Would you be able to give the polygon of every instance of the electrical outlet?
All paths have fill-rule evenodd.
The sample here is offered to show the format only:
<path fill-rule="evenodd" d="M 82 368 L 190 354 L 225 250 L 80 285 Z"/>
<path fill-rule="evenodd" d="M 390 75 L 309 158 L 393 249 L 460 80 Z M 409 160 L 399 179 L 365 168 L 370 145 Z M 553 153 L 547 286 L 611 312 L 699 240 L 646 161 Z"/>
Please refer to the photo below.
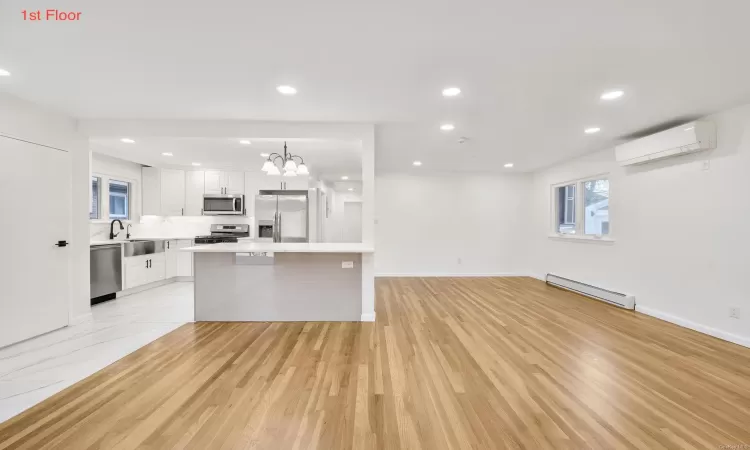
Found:
<path fill-rule="evenodd" d="M 710 160 L 705 160 L 703 161 L 702 162 L 702 170 L 704 170 L 705 171 L 710 169 Z"/>
<path fill-rule="evenodd" d="M 736 319 L 740 319 L 740 308 L 738 307 L 730 307 L 729 312 L 729 317 L 732 318 Z"/>
<path fill-rule="evenodd" d="M 457 258 L 457 264 L 460 265 L 462 264 L 462 260 L 461 258 Z"/>
<path fill-rule="evenodd" d="M 345 269 L 351 269 L 355 266 L 354 265 L 353 261 L 343 261 L 342 264 L 342 268 Z"/>

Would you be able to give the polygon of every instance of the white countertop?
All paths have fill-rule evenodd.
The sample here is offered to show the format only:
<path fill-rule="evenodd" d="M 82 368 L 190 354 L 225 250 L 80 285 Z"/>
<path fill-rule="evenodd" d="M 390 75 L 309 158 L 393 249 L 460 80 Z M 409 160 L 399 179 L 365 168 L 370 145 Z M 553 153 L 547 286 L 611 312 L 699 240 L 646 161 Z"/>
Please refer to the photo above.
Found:
<path fill-rule="evenodd" d="M 107 239 L 103 240 L 90 240 L 90 246 L 96 246 L 114 244 L 120 244 L 132 241 L 143 240 L 152 240 L 156 241 L 161 240 L 193 240 L 196 236 L 162 236 L 158 237 L 150 236 L 133 236 L 129 239 L 117 239 L 111 240 Z"/>
<path fill-rule="evenodd" d="M 360 243 L 284 243 L 262 242 L 240 242 L 236 243 L 223 243 L 202 245 L 180 249 L 183 251 L 196 252 L 231 253 L 270 252 L 318 253 L 373 253 L 374 249 L 372 246 Z"/>

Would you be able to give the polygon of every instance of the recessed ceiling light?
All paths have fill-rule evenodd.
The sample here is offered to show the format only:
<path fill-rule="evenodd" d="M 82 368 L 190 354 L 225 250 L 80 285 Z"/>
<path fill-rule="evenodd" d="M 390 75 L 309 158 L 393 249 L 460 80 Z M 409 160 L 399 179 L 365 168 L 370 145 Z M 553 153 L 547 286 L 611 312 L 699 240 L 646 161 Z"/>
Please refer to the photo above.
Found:
<path fill-rule="evenodd" d="M 6 77 L 11 75 L 12 74 L 8 71 L 3 69 L 0 69 L 0 76 L 4 76 Z"/>
<path fill-rule="evenodd" d="M 123 138 L 122 137 L 121 142 L 126 143 L 134 143 L 136 142 L 132 139 L 128 138 Z"/>
<path fill-rule="evenodd" d="M 600 131 L 600 128 L 598 127 L 589 127 L 591 128 L 587 128 L 583 131 L 587 134 L 592 134 L 596 133 Z"/>
<path fill-rule="evenodd" d="M 685 128 L 684 131 L 690 131 L 694 129 L 694 127 L 690 126 L 692 127 Z"/>
<path fill-rule="evenodd" d="M 202 163 L 194 162 L 191 164 L 194 166 L 200 166 L 201 164 Z"/>
<path fill-rule="evenodd" d="M 348 191 L 354 191 L 354 189 L 352 188 L 348 188 Z"/>
<path fill-rule="evenodd" d="M 297 93 L 297 91 L 295 87 L 284 85 L 282 85 L 277 87 L 277 91 L 282 94 L 285 95 L 293 95 Z"/>
<path fill-rule="evenodd" d="M 266 158 L 270 156 L 270 154 L 268 153 L 260 153 L 260 155 L 261 157 Z"/>
<path fill-rule="evenodd" d="M 503 165 L 505 166 L 503 167 L 507 168 L 511 168 L 515 165 L 512 163 L 507 163 Z"/>
<path fill-rule="evenodd" d="M 169 152 L 163 152 L 162 155 L 165 156 L 173 156 L 173 153 Z"/>
<path fill-rule="evenodd" d="M 611 91 L 603 93 L 600 97 L 603 100 L 614 100 L 619 98 L 623 96 L 624 92 L 621 90 L 613 90 L 615 91 Z"/>
<path fill-rule="evenodd" d="M 444 89 L 443 88 L 442 94 L 443 96 L 448 97 L 453 97 L 458 95 L 462 91 L 457 87 L 449 87 Z"/>
<path fill-rule="evenodd" d="M 251 145 L 251 141 L 249 140 L 240 140 L 239 143 L 243 145 Z"/>
<path fill-rule="evenodd" d="M 422 162 L 420 161 L 414 161 L 413 164 L 415 166 L 421 166 L 422 164 Z"/>
<path fill-rule="evenodd" d="M 342 176 L 341 179 L 343 180 L 347 180 L 350 178 L 347 176 Z"/>
<path fill-rule="evenodd" d="M 440 126 L 440 129 L 444 131 L 450 131 L 455 129 L 455 126 L 452 124 L 444 124 Z"/>

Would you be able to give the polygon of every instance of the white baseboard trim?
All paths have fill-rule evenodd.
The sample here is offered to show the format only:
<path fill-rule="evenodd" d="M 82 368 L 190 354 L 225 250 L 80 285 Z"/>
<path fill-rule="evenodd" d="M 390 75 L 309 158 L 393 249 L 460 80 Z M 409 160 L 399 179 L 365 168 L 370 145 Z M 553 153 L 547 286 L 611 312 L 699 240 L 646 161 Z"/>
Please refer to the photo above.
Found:
<path fill-rule="evenodd" d="M 137 293 L 150 289 L 173 283 L 177 280 L 174 278 L 170 278 L 168 279 L 162 280 L 150 283 L 133 288 L 121 291 L 116 293 L 116 298 L 118 298 Z"/>
<path fill-rule="evenodd" d="M 450 277 L 526 277 L 530 275 L 522 273 L 379 273 L 374 275 L 377 277 L 412 277 L 427 278 Z"/>
<path fill-rule="evenodd" d="M 676 325 L 696 331 L 727 341 L 746 347 L 750 348 L 750 337 L 745 337 L 700 324 L 690 321 L 686 319 L 669 314 L 647 307 L 641 306 L 636 304 L 635 310 L 640 313 L 654 317 Z"/>
<path fill-rule="evenodd" d="M 91 312 L 89 312 L 77 316 L 69 318 L 69 326 L 73 326 L 76 325 L 92 320 L 93 317 Z"/>
<path fill-rule="evenodd" d="M 372 313 L 363 313 L 361 316 L 361 321 L 364 322 L 375 322 L 376 317 L 376 313 L 374 312 L 370 312 Z"/>
<path fill-rule="evenodd" d="M 190 282 L 194 281 L 194 277 L 192 276 L 176 276 L 175 278 L 174 276 L 174 281 L 179 282 Z"/>

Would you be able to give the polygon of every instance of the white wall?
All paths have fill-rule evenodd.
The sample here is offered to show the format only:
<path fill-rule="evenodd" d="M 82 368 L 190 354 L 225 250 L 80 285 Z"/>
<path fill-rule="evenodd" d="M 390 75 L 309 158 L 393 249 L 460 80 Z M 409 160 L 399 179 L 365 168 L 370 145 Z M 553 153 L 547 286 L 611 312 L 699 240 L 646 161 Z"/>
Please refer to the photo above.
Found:
<path fill-rule="evenodd" d="M 392 275 L 493 275 L 526 273 L 517 255 L 523 254 L 527 190 L 530 185 L 530 177 L 525 175 L 493 176 L 425 176 L 387 175 L 377 177 L 375 196 L 376 210 L 375 241 L 376 245 L 375 266 L 376 273 L 381 276 Z"/>
<path fill-rule="evenodd" d="M 35 104 L 10 95 L 0 93 L 0 133 L 32 142 L 67 150 L 71 153 L 72 202 L 71 207 L 71 233 L 69 249 L 70 257 L 70 303 L 69 314 L 71 322 L 76 322 L 90 314 L 89 252 L 88 220 L 89 214 L 89 189 L 90 169 L 87 137 L 78 130 L 78 124 L 73 118 L 47 110 Z"/>
<path fill-rule="evenodd" d="M 717 122 L 719 147 L 713 151 L 669 159 L 640 166 L 620 167 L 615 163 L 613 149 L 598 152 L 540 172 L 534 175 L 530 243 L 527 262 L 533 273 L 540 276 L 550 272 L 599 286 L 636 295 L 638 310 L 720 337 L 750 346 L 750 297 L 748 289 L 750 242 L 747 238 L 747 225 L 750 221 L 750 201 L 746 198 L 750 192 L 750 105 L 707 118 Z M 610 200 L 612 244 L 573 242 L 550 238 L 550 186 L 559 182 L 602 173 L 609 173 L 611 190 Z M 741 320 L 729 318 L 729 306 L 741 307 Z M 707 159 L 711 165 L 707 171 L 703 164 Z"/>

